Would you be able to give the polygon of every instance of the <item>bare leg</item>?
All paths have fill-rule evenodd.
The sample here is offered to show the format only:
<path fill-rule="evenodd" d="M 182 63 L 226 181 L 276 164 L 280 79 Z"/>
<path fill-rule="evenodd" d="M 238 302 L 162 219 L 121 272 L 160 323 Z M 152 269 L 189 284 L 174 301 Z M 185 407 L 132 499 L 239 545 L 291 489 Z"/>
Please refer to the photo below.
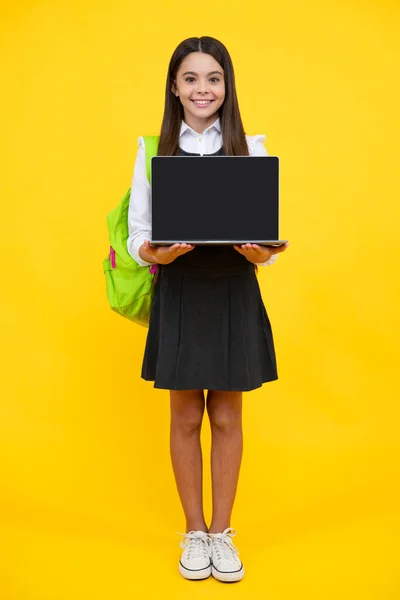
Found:
<path fill-rule="evenodd" d="M 174 391 L 170 390 L 171 417 L 170 426 L 170 453 L 178 491 L 186 519 L 186 531 L 195 530 L 208 531 L 203 512 L 202 483 L 202 456 L 200 435 L 205 406 L 204 390 Z"/>
<path fill-rule="evenodd" d="M 213 507 L 212 521 L 209 529 L 209 533 L 218 533 L 230 526 L 230 520 L 237 488 L 243 448 L 242 419 L 242 392 L 209 391 L 207 398 L 207 411 L 209 415 L 212 435 L 212 443 L 211 456 Z"/>

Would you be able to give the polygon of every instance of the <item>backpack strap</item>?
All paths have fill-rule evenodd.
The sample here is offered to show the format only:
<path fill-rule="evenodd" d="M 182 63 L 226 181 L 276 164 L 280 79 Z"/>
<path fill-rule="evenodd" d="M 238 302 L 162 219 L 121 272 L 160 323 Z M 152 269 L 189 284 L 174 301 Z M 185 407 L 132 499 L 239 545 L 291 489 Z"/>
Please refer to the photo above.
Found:
<path fill-rule="evenodd" d="M 150 184 L 151 182 L 151 160 L 153 156 L 157 156 L 159 140 L 161 136 L 143 136 L 144 141 L 145 145 L 146 163 L 146 169 L 147 177 Z"/>

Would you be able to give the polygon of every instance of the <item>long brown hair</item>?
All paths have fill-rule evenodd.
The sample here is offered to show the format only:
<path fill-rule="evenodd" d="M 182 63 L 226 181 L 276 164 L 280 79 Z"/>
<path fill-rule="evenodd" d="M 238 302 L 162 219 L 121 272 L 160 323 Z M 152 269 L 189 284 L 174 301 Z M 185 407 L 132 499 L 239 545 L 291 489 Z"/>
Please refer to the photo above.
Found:
<path fill-rule="evenodd" d="M 204 36 L 200 38 L 195 37 L 189 38 L 181 42 L 174 51 L 169 65 L 166 84 L 165 105 L 158 150 L 158 155 L 166 156 L 177 155 L 179 151 L 179 136 L 181 124 L 184 115 L 183 108 L 179 98 L 172 91 L 172 86 L 180 66 L 185 57 L 192 52 L 203 52 L 211 55 L 223 69 L 225 82 L 225 99 L 219 110 L 223 142 L 223 150 L 225 155 L 248 155 L 249 153 L 238 104 L 233 65 L 227 49 L 221 42 L 212 37 Z"/>

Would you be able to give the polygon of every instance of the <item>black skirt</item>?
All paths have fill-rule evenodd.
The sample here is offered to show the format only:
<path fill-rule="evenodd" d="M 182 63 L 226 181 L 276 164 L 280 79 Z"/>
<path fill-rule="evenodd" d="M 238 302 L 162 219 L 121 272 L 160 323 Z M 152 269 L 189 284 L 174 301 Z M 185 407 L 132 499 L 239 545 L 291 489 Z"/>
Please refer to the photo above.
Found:
<path fill-rule="evenodd" d="M 254 266 L 231 246 L 199 246 L 168 265 L 161 266 L 156 286 L 142 368 L 142 379 L 155 382 L 153 387 L 172 390 L 191 390 L 196 389 L 238 391 L 247 391 L 258 388 L 265 382 L 277 380 L 278 376 L 272 330 L 262 298 Z"/>

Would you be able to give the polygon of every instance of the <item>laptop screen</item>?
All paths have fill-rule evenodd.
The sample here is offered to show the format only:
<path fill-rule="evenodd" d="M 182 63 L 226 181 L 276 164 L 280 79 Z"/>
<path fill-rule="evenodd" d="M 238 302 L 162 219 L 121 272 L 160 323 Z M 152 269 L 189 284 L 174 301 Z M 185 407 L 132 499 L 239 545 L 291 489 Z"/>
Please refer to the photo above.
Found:
<path fill-rule="evenodd" d="M 227 156 L 201 157 L 183 156 L 163 157 L 152 158 L 152 240 L 161 242 L 170 241 L 193 242 L 197 241 L 205 243 L 215 241 L 237 242 L 277 240 L 279 231 L 279 157 L 237 157 Z"/>

